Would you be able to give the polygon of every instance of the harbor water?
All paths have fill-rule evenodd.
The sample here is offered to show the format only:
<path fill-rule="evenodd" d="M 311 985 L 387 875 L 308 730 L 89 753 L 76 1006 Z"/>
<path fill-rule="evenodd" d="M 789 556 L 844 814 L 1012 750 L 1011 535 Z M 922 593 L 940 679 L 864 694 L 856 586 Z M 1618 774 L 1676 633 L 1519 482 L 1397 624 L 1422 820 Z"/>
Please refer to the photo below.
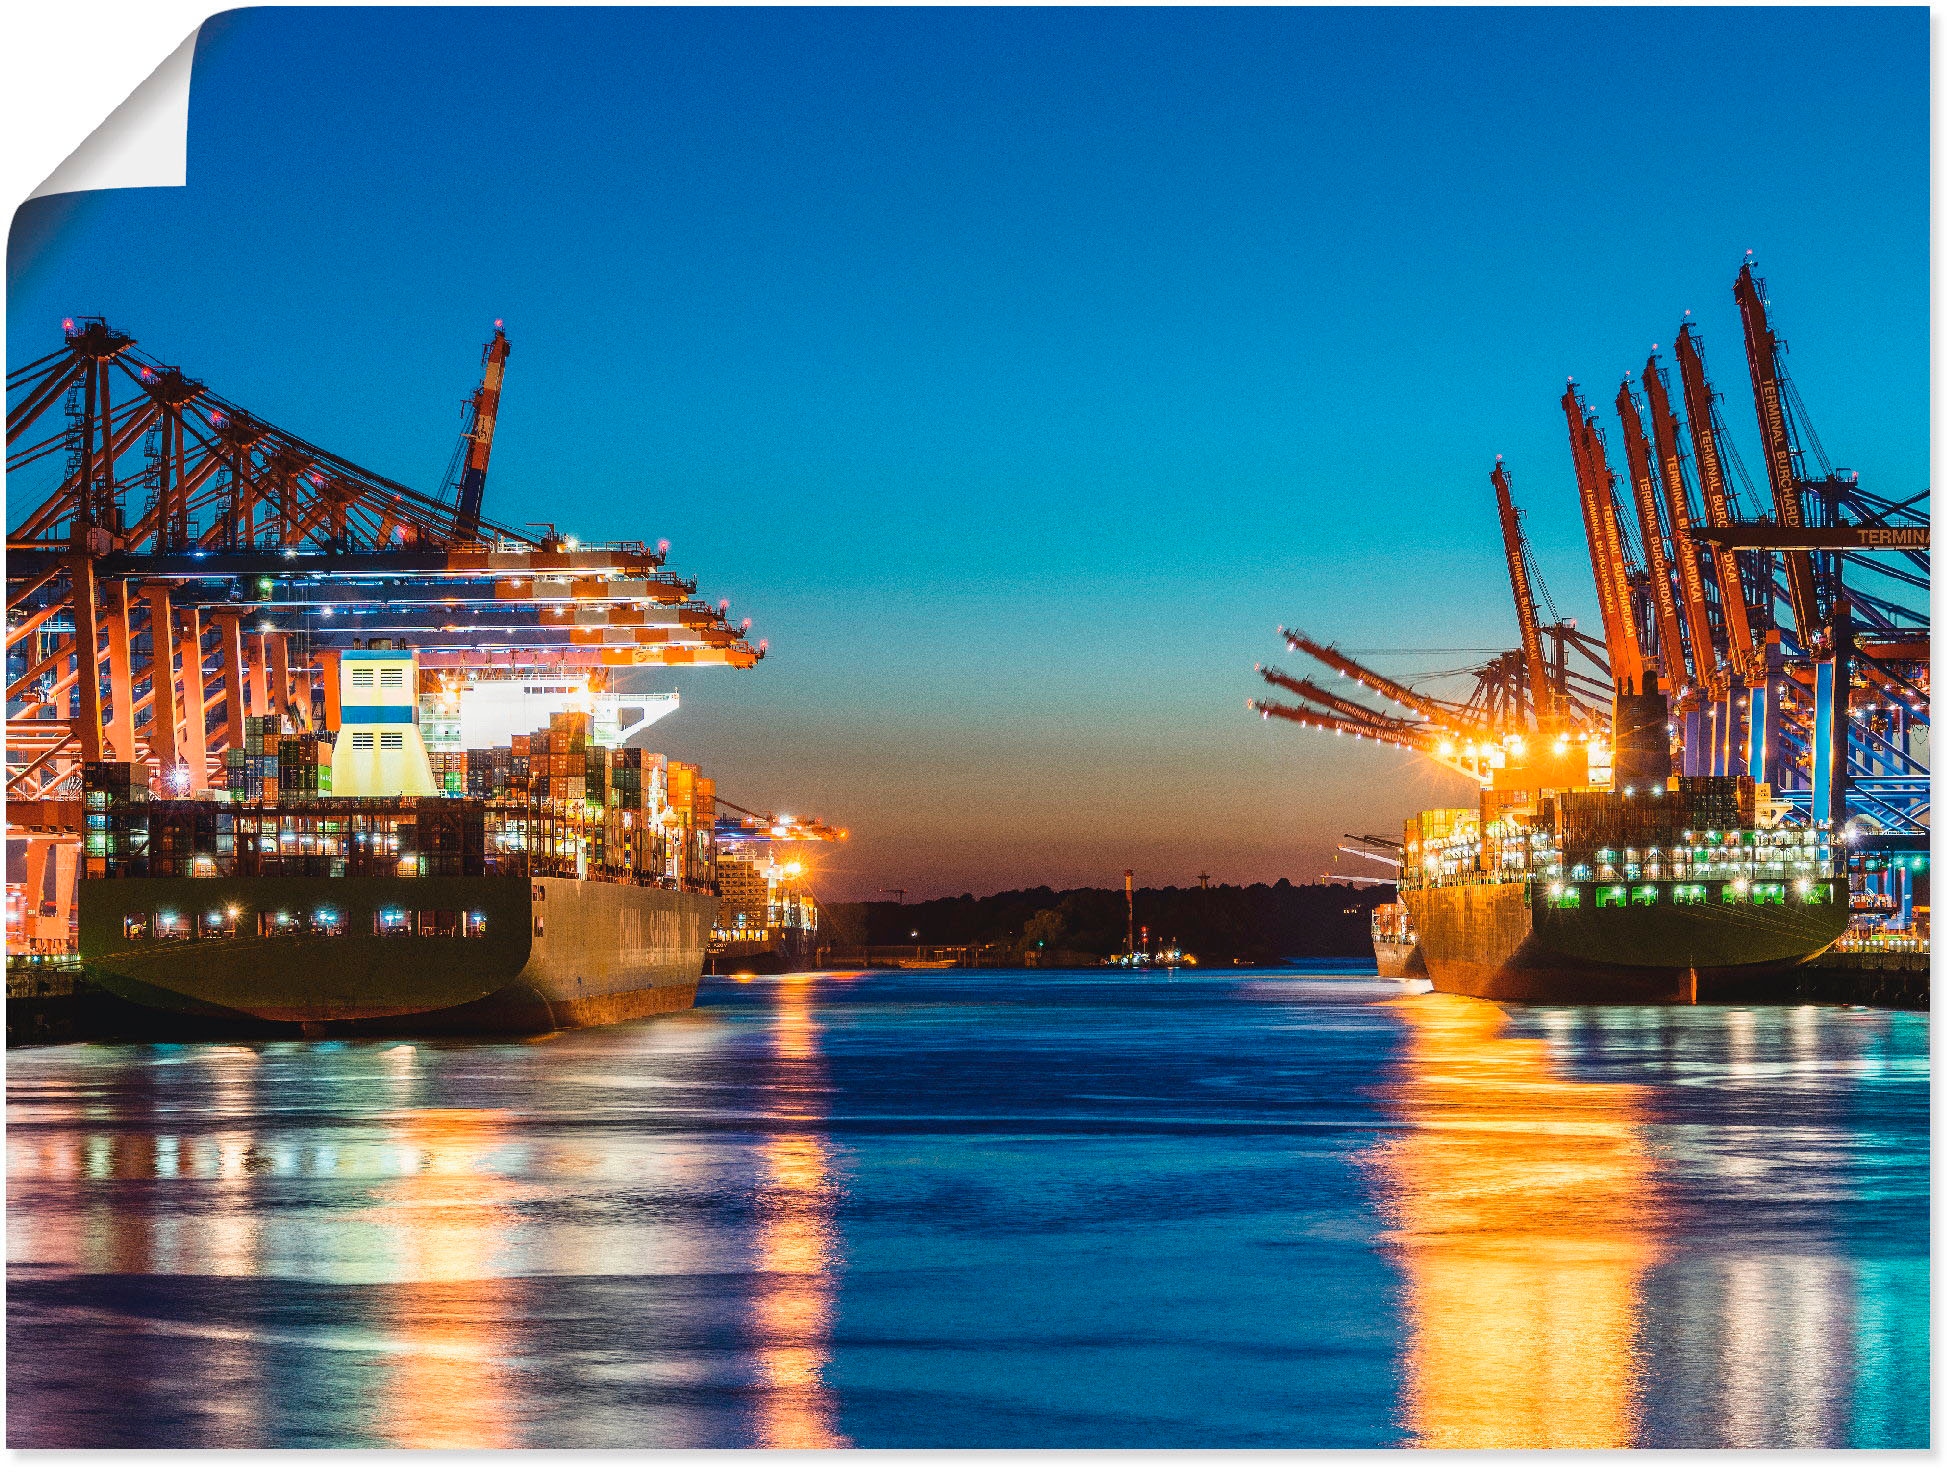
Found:
<path fill-rule="evenodd" d="M 705 982 L 694 1012 L 529 1041 L 68 1045 L 13 1050 L 8 1059 L 8 1430 L 12 1446 L 1803 1446 L 1926 1446 L 1928 1438 L 1928 1016 L 1850 1007 L 1584 1009 L 1498 1006 L 1317 968 L 1283 973 L 875 972 Z"/>

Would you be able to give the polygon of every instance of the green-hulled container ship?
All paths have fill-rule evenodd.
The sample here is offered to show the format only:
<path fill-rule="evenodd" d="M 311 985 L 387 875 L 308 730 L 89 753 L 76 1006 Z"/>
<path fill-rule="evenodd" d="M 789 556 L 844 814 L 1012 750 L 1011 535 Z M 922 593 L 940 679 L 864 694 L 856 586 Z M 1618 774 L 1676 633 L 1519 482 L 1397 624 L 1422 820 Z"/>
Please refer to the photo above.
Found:
<path fill-rule="evenodd" d="M 1846 930 L 1850 918 L 1844 852 L 1829 824 L 1794 821 L 1749 776 L 1679 777 L 1671 775 L 1659 695 L 1618 697 L 1656 706 L 1617 720 L 1613 784 L 1589 787 L 1579 749 L 1550 769 L 1548 754 L 1500 772 L 1476 809 L 1430 809 L 1408 822 L 1399 892 L 1417 942 L 1416 958 L 1435 989 L 1510 1002 L 1649 1003 L 1750 999 L 1772 995 L 1789 969 L 1826 951 Z M 1632 731 L 1652 738 L 1631 751 Z"/>
<path fill-rule="evenodd" d="M 422 770 L 404 781 L 420 791 L 348 795 L 302 764 L 220 794 L 165 798 L 152 794 L 146 766 L 96 762 L 84 771 L 88 856 L 78 895 L 80 958 L 90 981 L 139 1006 L 221 1022 L 294 1026 L 306 1032 L 525 1033 L 620 1021 L 692 1006 L 716 913 L 712 786 L 696 769 L 638 749 L 591 746 L 585 716 L 570 712 L 485 762 L 468 792 L 439 790 Z M 277 733 L 257 722 L 249 744 L 275 752 Z"/>

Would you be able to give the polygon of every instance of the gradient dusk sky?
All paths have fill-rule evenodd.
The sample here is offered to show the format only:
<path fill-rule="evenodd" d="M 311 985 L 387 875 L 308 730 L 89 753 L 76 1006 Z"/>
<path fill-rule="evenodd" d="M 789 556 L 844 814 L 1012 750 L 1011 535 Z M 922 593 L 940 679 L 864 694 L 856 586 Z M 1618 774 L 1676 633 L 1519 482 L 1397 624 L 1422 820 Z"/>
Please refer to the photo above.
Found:
<path fill-rule="evenodd" d="M 1412 809 L 1463 795 L 1420 760 L 1258 720 L 1243 708 L 1290 622 L 1403 675 L 1464 665 L 1515 640 L 1487 472 L 1504 453 L 1557 604 L 1597 626 L 1557 397 L 1573 373 L 1608 424 L 1616 381 L 1693 310 L 1746 463 L 1759 466 L 1731 278 L 1755 249 L 1796 381 L 1832 459 L 1897 498 L 1929 483 L 1928 12 L 1924 9 L 1422 10 L 265 9 L 225 13 L 204 27 L 192 88 L 189 187 L 58 197 L 21 212 L 10 245 L 9 364 L 57 347 L 62 316 L 99 313 L 252 411 L 393 477 L 432 490 L 444 468 L 493 318 L 514 343 L 487 498 L 490 515 L 600 537 L 673 540 L 672 562 L 772 642 L 757 670 L 675 675 L 686 705 L 657 735 L 740 803 L 819 813 L 855 836 L 822 864 L 827 899 L 1078 884 L 1317 879 L 1343 830 L 1391 833 Z"/>

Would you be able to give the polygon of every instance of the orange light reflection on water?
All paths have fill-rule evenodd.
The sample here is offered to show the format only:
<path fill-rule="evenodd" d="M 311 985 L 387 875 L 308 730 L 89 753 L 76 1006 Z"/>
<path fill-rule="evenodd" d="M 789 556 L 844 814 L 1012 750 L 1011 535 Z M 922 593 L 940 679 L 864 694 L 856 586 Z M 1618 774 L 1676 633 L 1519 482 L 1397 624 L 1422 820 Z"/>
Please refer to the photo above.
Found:
<path fill-rule="evenodd" d="M 752 1311 L 760 1386 L 756 1410 L 756 1444 L 767 1447 L 826 1448 L 848 1444 L 838 1431 L 832 1395 L 823 1378 L 829 1361 L 838 1258 L 830 1148 L 823 1136 L 804 1129 L 765 1136 L 758 1148 L 759 1224 L 752 1253 L 760 1281 Z M 809 978 L 786 978 L 779 983 L 772 1041 L 787 1118 L 809 1122 L 817 1118 L 824 1080 L 817 1023 L 810 1006 Z"/>
<path fill-rule="evenodd" d="M 1404 1353 L 1404 1418 L 1417 1445 L 1448 1448 L 1629 1446 L 1636 1442 L 1641 1410 L 1640 1284 L 1659 1252 L 1660 1186 L 1643 1134 L 1648 1091 L 1639 1086 L 1568 1081 L 1551 1069 L 1544 1042 L 1506 1036 L 1507 1014 L 1490 1002 L 1423 993 L 1395 1002 L 1408 1030 L 1407 1049 L 1385 1098 L 1408 1128 L 1367 1154 L 1392 1228 L 1388 1235 L 1405 1277 L 1409 1337 Z"/>
<path fill-rule="evenodd" d="M 507 1130 L 505 1110 L 412 1108 L 401 1115 L 388 1145 L 397 1155 L 397 1169 L 385 1183 L 376 1219 L 391 1242 L 398 1277 L 388 1286 L 386 1387 L 373 1406 L 378 1437 L 387 1444 L 416 1449 L 501 1447 L 509 1444 L 513 1398 L 508 1372 L 510 1325 L 518 1318 L 514 1287 L 500 1254 L 513 1221 L 509 1183 L 485 1160 Z"/>

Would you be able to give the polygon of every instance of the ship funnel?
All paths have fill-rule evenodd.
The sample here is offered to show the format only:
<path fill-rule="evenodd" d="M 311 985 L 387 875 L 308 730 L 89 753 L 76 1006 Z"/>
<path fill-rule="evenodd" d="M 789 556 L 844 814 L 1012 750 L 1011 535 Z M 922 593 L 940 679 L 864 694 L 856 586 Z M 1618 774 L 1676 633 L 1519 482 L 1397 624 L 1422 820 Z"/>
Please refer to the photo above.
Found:
<path fill-rule="evenodd" d="M 1613 708 L 1613 790 L 1644 792 L 1668 786 L 1672 773 L 1668 697 L 1654 672 L 1644 673 L 1641 694 L 1629 693 L 1623 685 L 1616 689 Z"/>

